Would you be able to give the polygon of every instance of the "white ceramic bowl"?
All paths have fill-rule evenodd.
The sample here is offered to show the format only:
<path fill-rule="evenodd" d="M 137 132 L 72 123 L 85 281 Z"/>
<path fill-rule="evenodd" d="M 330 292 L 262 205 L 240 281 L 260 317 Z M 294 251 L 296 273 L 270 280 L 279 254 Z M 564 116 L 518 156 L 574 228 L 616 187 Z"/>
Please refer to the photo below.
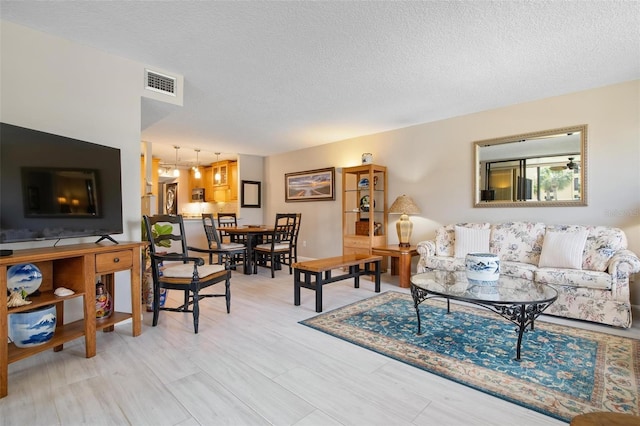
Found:
<path fill-rule="evenodd" d="M 497 255 L 490 253 L 470 253 L 466 255 L 465 261 L 465 265 L 467 277 L 470 283 L 477 285 L 495 285 L 499 278 L 500 270 L 500 263 L 499 258 Z"/>

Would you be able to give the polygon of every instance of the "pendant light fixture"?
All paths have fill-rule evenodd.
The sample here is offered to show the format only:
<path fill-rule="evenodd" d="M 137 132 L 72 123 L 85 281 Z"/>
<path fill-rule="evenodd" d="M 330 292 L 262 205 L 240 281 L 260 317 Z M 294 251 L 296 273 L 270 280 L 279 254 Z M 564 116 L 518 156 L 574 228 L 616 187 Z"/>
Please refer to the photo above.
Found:
<path fill-rule="evenodd" d="M 221 178 L 221 174 L 220 173 L 219 168 L 216 168 L 216 172 L 214 178 L 214 179 L 216 183 L 220 183 Z M 216 158 L 216 165 L 219 161 L 219 158 L 220 152 L 215 152 Z"/>
<path fill-rule="evenodd" d="M 196 164 L 195 169 L 194 176 L 196 179 L 200 179 L 201 177 L 201 173 L 199 169 L 199 155 L 200 149 L 195 149 L 196 155 Z"/>
<path fill-rule="evenodd" d="M 178 150 L 181 148 L 178 146 L 174 146 L 175 151 L 176 149 L 176 154 L 175 167 L 173 172 L 173 176 L 175 177 L 179 177 L 180 173 L 180 172 L 178 168 Z"/>

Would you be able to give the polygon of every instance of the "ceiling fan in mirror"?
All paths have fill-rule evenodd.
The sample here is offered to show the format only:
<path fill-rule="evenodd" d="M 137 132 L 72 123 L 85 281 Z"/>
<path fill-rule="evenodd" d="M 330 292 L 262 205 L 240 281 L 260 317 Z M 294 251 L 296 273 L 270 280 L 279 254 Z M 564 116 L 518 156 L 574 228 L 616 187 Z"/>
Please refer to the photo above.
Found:
<path fill-rule="evenodd" d="M 574 162 L 574 157 L 568 157 L 569 162 L 565 165 L 555 166 L 550 167 L 550 170 L 554 171 L 558 171 L 567 170 L 565 169 L 573 170 L 577 172 L 579 169 L 579 164 L 578 162 Z"/>

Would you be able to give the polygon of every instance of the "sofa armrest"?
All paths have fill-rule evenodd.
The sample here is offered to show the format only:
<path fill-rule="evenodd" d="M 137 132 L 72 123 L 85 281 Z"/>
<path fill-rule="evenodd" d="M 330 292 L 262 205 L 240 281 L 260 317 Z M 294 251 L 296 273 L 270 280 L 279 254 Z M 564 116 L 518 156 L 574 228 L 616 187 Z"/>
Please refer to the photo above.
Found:
<path fill-rule="evenodd" d="M 635 273 L 640 272 L 640 260 L 636 254 L 630 250 L 624 249 L 616 252 L 609 262 L 608 273 L 614 277 L 621 273 L 628 275 Z"/>
<path fill-rule="evenodd" d="M 629 283 L 631 274 L 640 271 L 640 260 L 634 252 L 624 249 L 616 252 L 609 262 L 609 265 L 607 271 L 611 276 L 612 282 L 612 291 L 616 300 L 629 300 L 630 294 Z"/>
<path fill-rule="evenodd" d="M 418 243 L 417 246 L 417 250 L 418 254 L 422 257 L 431 257 L 436 255 L 436 249 L 435 240 L 426 240 L 428 241 L 423 241 Z"/>
<path fill-rule="evenodd" d="M 430 240 L 428 241 L 422 241 L 417 244 L 417 251 L 419 255 L 419 258 L 416 269 L 417 273 L 422 273 L 426 272 L 430 270 L 427 266 L 426 258 L 435 256 L 436 250 L 435 240 Z"/>

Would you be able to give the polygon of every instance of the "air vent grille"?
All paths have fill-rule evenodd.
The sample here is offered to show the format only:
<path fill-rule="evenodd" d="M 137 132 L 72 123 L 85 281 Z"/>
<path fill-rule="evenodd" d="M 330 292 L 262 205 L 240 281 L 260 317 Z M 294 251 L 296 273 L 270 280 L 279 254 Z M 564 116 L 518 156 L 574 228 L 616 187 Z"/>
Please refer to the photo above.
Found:
<path fill-rule="evenodd" d="M 149 70 L 145 70 L 146 74 L 146 89 L 170 95 L 175 97 L 175 91 L 176 79 L 172 77 Z"/>

